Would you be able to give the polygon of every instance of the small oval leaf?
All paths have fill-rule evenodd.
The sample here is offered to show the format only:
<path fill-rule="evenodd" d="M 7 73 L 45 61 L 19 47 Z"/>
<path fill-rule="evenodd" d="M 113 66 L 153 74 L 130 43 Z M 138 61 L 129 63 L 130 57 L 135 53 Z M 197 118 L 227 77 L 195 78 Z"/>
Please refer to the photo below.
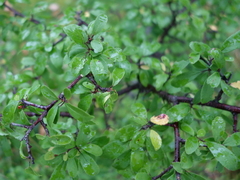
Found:
<path fill-rule="evenodd" d="M 156 131 L 152 130 L 150 130 L 150 139 L 153 146 L 155 150 L 156 151 L 161 148 L 162 142 L 162 140 L 160 136 Z"/>
<path fill-rule="evenodd" d="M 41 87 L 41 92 L 43 95 L 44 96 L 49 99 L 53 100 L 57 100 L 58 98 L 50 88 L 44 85 Z"/>

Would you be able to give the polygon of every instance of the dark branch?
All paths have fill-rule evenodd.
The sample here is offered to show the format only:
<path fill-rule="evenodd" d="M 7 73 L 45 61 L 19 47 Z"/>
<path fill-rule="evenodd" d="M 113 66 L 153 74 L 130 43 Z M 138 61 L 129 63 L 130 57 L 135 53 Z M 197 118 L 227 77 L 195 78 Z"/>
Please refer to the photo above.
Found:
<path fill-rule="evenodd" d="M 232 113 L 233 115 L 233 133 L 234 133 L 238 132 L 237 128 L 238 124 L 238 114 L 236 113 Z"/>
<path fill-rule="evenodd" d="M 25 15 L 24 15 L 11 7 L 6 4 L 6 3 L 5 1 L 3 5 L 12 12 L 13 12 L 14 16 L 25 17 Z"/>
<path fill-rule="evenodd" d="M 129 86 L 126 86 L 128 87 L 119 91 L 118 90 L 118 94 L 119 96 L 130 92 L 133 90 L 137 89 L 141 86 L 139 85 L 141 84 L 137 83 Z"/>
<path fill-rule="evenodd" d="M 24 106 L 31 106 L 39 108 L 45 110 L 47 109 L 47 106 L 40 105 L 29 102 L 23 99 L 20 101 Z"/>
<path fill-rule="evenodd" d="M 71 118 L 73 117 L 69 114 L 71 113 L 65 112 L 60 112 L 60 116 L 63 117 L 71 117 Z M 26 115 L 30 117 L 35 116 L 39 116 L 41 115 L 36 113 L 30 112 L 25 112 Z M 2 116 L 0 113 L 0 118 Z"/>
<path fill-rule="evenodd" d="M 171 164 L 169 167 L 162 172 L 157 176 L 153 177 L 152 180 L 155 180 L 162 177 L 163 175 L 170 171 L 173 167 Z"/>
<path fill-rule="evenodd" d="M 84 76 L 80 75 L 66 88 L 70 89 L 74 87 L 83 77 Z"/>
<path fill-rule="evenodd" d="M 180 139 L 181 141 L 179 130 L 178 122 L 175 123 L 171 125 L 174 129 L 175 143 L 175 151 L 174 158 L 174 162 L 180 162 Z"/>
<path fill-rule="evenodd" d="M 201 56 L 200 55 L 200 60 L 201 60 L 209 66 L 211 66 L 211 63 L 205 59 Z"/>
<path fill-rule="evenodd" d="M 53 46 L 55 46 L 59 43 L 63 41 L 67 36 L 66 34 L 62 33 L 59 35 L 62 36 L 59 40 L 53 43 Z"/>
<path fill-rule="evenodd" d="M 178 103 L 183 102 L 191 104 L 193 104 L 193 98 L 185 97 L 181 96 L 177 96 L 171 95 L 164 91 L 160 91 L 158 92 L 157 92 L 161 97 L 169 102 L 174 103 Z M 198 103 L 197 105 L 207 106 L 212 107 L 219 109 L 225 110 L 234 113 L 240 113 L 240 107 L 228 105 L 227 104 L 219 103 L 214 101 L 210 101 L 206 103 Z"/>
<path fill-rule="evenodd" d="M 112 91 L 112 90 L 111 86 L 110 88 L 106 88 L 102 87 L 99 85 L 98 84 L 95 80 L 93 75 L 91 73 L 86 76 L 95 86 L 95 92 L 98 92 L 100 90 L 102 92 L 108 92 Z"/>
<path fill-rule="evenodd" d="M 26 17 L 25 15 L 19 12 L 13 8 L 7 5 L 5 1 L 3 5 L 8 9 L 15 15 L 13 16 Z M 41 22 L 36 19 L 35 19 L 32 17 L 28 20 L 36 24 L 40 24 Z"/>

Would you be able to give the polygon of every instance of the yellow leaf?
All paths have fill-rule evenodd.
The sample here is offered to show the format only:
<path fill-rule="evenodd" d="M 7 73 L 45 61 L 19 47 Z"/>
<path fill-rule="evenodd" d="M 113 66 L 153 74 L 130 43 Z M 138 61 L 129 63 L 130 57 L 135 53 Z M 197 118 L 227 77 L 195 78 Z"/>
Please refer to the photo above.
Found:
<path fill-rule="evenodd" d="M 234 82 L 230 84 L 231 86 L 235 88 L 240 89 L 240 81 L 236 81 L 238 82 Z"/>
<path fill-rule="evenodd" d="M 169 121 L 169 116 L 165 114 L 159 114 L 161 115 L 151 117 L 150 121 L 155 124 L 160 125 L 166 125 Z"/>
<path fill-rule="evenodd" d="M 149 70 L 151 68 L 149 66 L 145 65 L 141 65 L 140 68 L 144 70 Z"/>

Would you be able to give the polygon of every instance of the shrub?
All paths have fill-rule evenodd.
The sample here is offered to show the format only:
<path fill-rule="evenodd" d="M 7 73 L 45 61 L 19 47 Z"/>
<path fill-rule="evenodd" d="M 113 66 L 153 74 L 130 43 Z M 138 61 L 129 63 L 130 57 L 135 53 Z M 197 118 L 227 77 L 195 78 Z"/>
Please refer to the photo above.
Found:
<path fill-rule="evenodd" d="M 1 2 L 1 41 L 1 85 L 0 89 L 1 115 L 0 134 L 2 165 L 2 179 L 71 179 L 104 179 L 108 178 L 145 180 L 166 179 L 239 179 L 240 135 L 238 131 L 239 95 L 240 85 L 238 67 L 238 53 L 240 34 L 237 2 L 215 1 L 166 0 L 162 1 L 152 0 L 116 1 L 82 1 L 49 3 L 44 1 L 32 3 L 26 0 Z"/>

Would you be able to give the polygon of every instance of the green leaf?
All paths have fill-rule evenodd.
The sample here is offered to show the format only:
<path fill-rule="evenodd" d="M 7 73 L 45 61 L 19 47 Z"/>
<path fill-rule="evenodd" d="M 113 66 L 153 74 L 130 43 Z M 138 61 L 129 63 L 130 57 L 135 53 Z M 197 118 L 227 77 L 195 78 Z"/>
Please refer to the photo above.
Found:
<path fill-rule="evenodd" d="M 88 29 L 88 34 L 96 35 L 97 34 L 103 31 L 103 29 L 105 29 L 107 24 L 108 18 L 106 15 L 102 15 L 98 16 L 94 22 L 89 24 Z"/>
<path fill-rule="evenodd" d="M 157 91 L 158 90 L 159 91 L 167 80 L 169 76 L 170 75 L 164 74 L 159 74 L 155 76 L 154 75 L 154 80 L 155 80 L 154 84 L 153 84 Z"/>
<path fill-rule="evenodd" d="M 219 49 L 213 48 L 209 51 L 209 56 L 213 58 L 213 63 L 217 65 L 219 69 L 220 68 L 223 68 L 225 64 L 225 60 L 223 54 Z"/>
<path fill-rule="evenodd" d="M 87 33 L 86 35 L 85 31 L 83 31 L 81 27 L 75 24 L 70 24 L 72 25 L 69 25 L 63 28 L 64 32 L 77 44 L 79 44 L 83 46 L 85 46 L 85 42 L 87 42 Z"/>
<path fill-rule="evenodd" d="M 55 157 L 54 153 L 52 151 L 48 151 L 44 156 L 44 160 L 48 161 L 54 159 Z"/>
<path fill-rule="evenodd" d="M 47 115 L 47 122 L 48 126 L 52 128 L 53 124 L 56 124 L 57 120 L 58 122 L 59 115 L 58 117 L 59 111 L 58 113 L 59 109 L 59 106 L 55 106 L 53 107 L 49 110 L 49 111 Z"/>
<path fill-rule="evenodd" d="M 112 76 L 113 80 L 112 85 L 115 86 L 119 83 L 124 76 L 125 74 L 125 70 L 121 68 L 116 68 L 118 67 L 114 68 L 113 73 L 112 71 Z"/>
<path fill-rule="evenodd" d="M 39 49 L 41 46 L 40 42 L 36 41 L 28 41 L 23 48 L 25 50 L 30 50 L 28 51 Z"/>
<path fill-rule="evenodd" d="M 191 154 L 196 151 L 199 146 L 199 143 L 197 138 L 195 137 L 190 137 L 188 138 L 187 139 L 185 145 L 185 150 L 186 154 Z"/>
<path fill-rule="evenodd" d="M 208 84 L 213 88 L 214 88 L 218 87 L 221 81 L 221 78 L 218 72 L 214 72 L 212 75 L 207 78 L 207 84 Z"/>
<path fill-rule="evenodd" d="M 132 124 L 128 124 L 130 125 L 127 125 L 123 127 L 118 130 L 115 136 L 115 139 L 122 141 L 120 142 L 124 142 L 128 141 L 133 138 L 134 135 L 138 132 L 140 128 L 139 127 Z"/>
<path fill-rule="evenodd" d="M 146 118 L 144 118 L 137 116 L 139 117 L 133 116 L 131 118 L 132 121 L 142 126 L 147 124 L 148 122 Z"/>
<path fill-rule="evenodd" d="M 202 103 L 206 103 L 212 100 L 212 96 L 214 92 L 214 89 L 207 83 L 207 79 L 204 83 L 200 93 L 200 102 Z"/>
<path fill-rule="evenodd" d="M 216 159 L 218 161 L 226 168 L 229 170 L 234 171 L 238 169 L 238 158 L 228 149 L 224 146 L 220 144 L 213 142 L 208 142 L 206 143 L 209 149 L 213 155 Z"/>
<path fill-rule="evenodd" d="M 225 140 L 223 143 L 225 146 L 239 146 L 240 144 L 240 132 L 237 132 L 231 135 L 227 138 Z"/>
<path fill-rule="evenodd" d="M 99 82 L 101 82 L 109 76 L 107 76 L 108 72 L 108 68 L 100 61 L 96 59 L 93 59 L 90 63 L 90 67 L 92 72 L 94 76 L 96 81 Z"/>
<path fill-rule="evenodd" d="M 32 167 L 27 167 L 25 170 L 26 173 L 31 174 L 35 176 L 43 176 L 37 173 L 37 172 L 32 169 Z"/>
<path fill-rule="evenodd" d="M 139 50 L 139 54 L 143 56 L 148 56 L 152 54 L 158 50 L 161 46 L 160 43 L 156 42 L 150 42 L 152 43 L 146 42 L 144 42 L 140 45 Z"/>
<path fill-rule="evenodd" d="M 102 148 L 97 145 L 93 144 L 88 144 L 84 146 L 83 145 L 82 149 L 89 153 L 94 155 L 95 156 L 101 156 L 102 154 Z"/>
<path fill-rule="evenodd" d="M 63 161 L 67 161 L 68 159 L 68 153 L 66 153 L 68 152 L 64 153 L 63 157 Z"/>
<path fill-rule="evenodd" d="M 54 167 L 54 170 L 50 178 L 50 180 L 60 180 L 65 179 L 65 176 L 63 168 L 64 164 L 64 163 L 61 162 L 55 169 Z"/>
<path fill-rule="evenodd" d="M 168 57 L 164 56 L 163 57 L 162 55 L 161 60 L 163 63 L 167 68 L 171 68 L 170 61 Z"/>
<path fill-rule="evenodd" d="M 76 56 L 78 56 L 80 59 L 82 56 L 82 59 L 85 55 L 87 51 L 87 47 L 86 46 L 82 46 L 78 44 L 76 44 L 72 46 L 68 54 L 69 58 L 72 59 Z"/>
<path fill-rule="evenodd" d="M 181 174 L 181 177 L 183 177 L 183 179 L 190 180 L 192 179 L 197 180 L 207 180 L 201 176 L 197 174 L 195 174 L 191 172 L 184 172 L 184 174 Z"/>
<path fill-rule="evenodd" d="M 121 169 L 125 169 L 129 166 L 130 162 L 131 150 L 129 150 L 125 152 L 115 159 L 112 165 L 113 167 L 119 170 Z"/>
<path fill-rule="evenodd" d="M 19 103 L 18 101 L 12 100 L 8 103 L 8 105 L 4 107 L 3 112 L 2 116 L 3 114 L 2 122 L 5 126 L 9 125 L 13 120 L 15 111 L 16 111 L 17 107 Z"/>
<path fill-rule="evenodd" d="M 23 150 L 23 143 L 25 142 L 21 141 L 20 143 L 19 152 L 21 158 L 23 159 L 27 159 L 27 156 L 24 155 Z"/>
<path fill-rule="evenodd" d="M 55 146 L 52 150 L 53 153 L 58 155 L 63 154 L 67 151 L 65 147 L 63 146 Z"/>
<path fill-rule="evenodd" d="M 34 58 L 30 57 L 23 57 L 22 61 L 21 62 L 22 65 L 25 66 L 31 66 L 35 64 L 36 62 Z"/>
<path fill-rule="evenodd" d="M 222 135 L 224 135 L 225 131 L 226 124 L 222 117 L 216 117 L 212 122 L 212 130 L 214 139 L 218 142 L 222 139 Z"/>
<path fill-rule="evenodd" d="M 204 30 L 205 27 L 203 19 L 200 18 L 196 16 L 192 16 L 193 24 L 194 25 L 196 29 L 200 30 Z"/>
<path fill-rule="evenodd" d="M 57 100 L 58 98 L 50 88 L 44 85 L 41 87 L 41 91 L 42 95 L 49 99 L 53 100 Z"/>
<path fill-rule="evenodd" d="M 86 154 L 87 153 L 82 153 L 80 156 L 80 162 L 83 169 L 88 175 L 97 175 L 99 172 L 99 167 L 92 157 Z"/>
<path fill-rule="evenodd" d="M 200 54 L 195 52 L 193 52 L 189 54 L 189 60 L 191 64 L 195 64 L 200 58 Z"/>
<path fill-rule="evenodd" d="M 162 142 L 162 140 L 160 136 L 156 131 L 152 130 L 150 130 L 150 139 L 155 150 L 156 151 L 161 148 Z"/>
<path fill-rule="evenodd" d="M 110 92 L 105 92 L 98 95 L 100 96 L 97 96 L 97 102 L 100 108 L 104 108 L 104 106 L 107 101 L 111 96 Z"/>
<path fill-rule="evenodd" d="M 140 131 L 139 131 L 136 133 L 135 134 L 132 139 L 131 143 L 138 145 L 138 147 L 144 147 L 145 145 L 145 140 L 147 135 L 147 131 L 142 131 L 144 130 Z"/>
<path fill-rule="evenodd" d="M 210 47 L 207 45 L 201 42 L 199 42 L 191 41 L 189 45 L 192 50 L 197 53 L 202 53 L 210 50 Z"/>
<path fill-rule="evenodd" d="M 181 164 L 183 169 L 187 169 L 191 168 L 194 164 L 193 165 L 194 162 L 192 156 L 187 155 L 184 151 L 181 155 Z"/>
<path fill-rule="evenodd" d="M 240 31 L 237 32 L 226 39 L 223 44 L 221 48 L 222 52 L 225 53 L 232 51 L 236 49 L 240 48 Z"/>
<path fill-rule="evenodd" d="M 28 93 L 28 97 L 29 97 L 33 94 L 39 90 L 40 86 L 41 85 L 37 82 L 35 83 L 33 83 L 31 88 L 30 89 Z"/>
<path fill-rule="evenodd" d="M 51 52 L 53 48 L 53 44 L 52 43 L 48 43 L 44 46 L 44 50 L 47 52 Z"/>
<path fill-rule="evenodd" d="M 95 117 L 90 115 L 85 111 L 68 103 L 66 103 L 66 106 L 70 114 L 76 119 L 84 123 L 89 124 L 93 124 L 93 123 L 92 119 Z"/>
<path fill-rule="evenodd" d="M 65 135 L 54 135 L 49 138 L 51 142 L 55 145 L 66 145 L 72 142 L 72 140 L 69 136 Z"/>
<path fill-rule="evenodd" d="M 189 125 L 185 123 L 181 123 L 180 126 L 181 130 L 182 130 L 187 133 L 193 136 L 194 136 L 195 133 L 192 127 Z"/>
<path fill-rule="evenodd" d="M 137 116 L 141 117 L 146 119 L 147 117 L 147 112 L 145 106 L 143 104 L 136 102 L 138 103 L 134 103 L 131 107 L 132 112 Z"/>
<path fill-rule="evenodd" d="M 131 153 L 131 159 L 130 163 L 131 167 L 134 172 L 138 172 L 141 168 L 143 168 L 146 163 L 146 152 L 145 154 L 144 150 L 140 149 L 139 150 L 133 151 Z"/>
<path fill-rule="evenodd" d="M 145 172 L 138 172 L 135 177 L 135 180 L 151 180 L 152 179 L 150 175 Z"/>
<path fill-rule="evenodd" d="M 93 95 L 91 94 L 82 94 L 84 95 L 80 95 L 80 100 L 78 104 L 78 107 L 83 110 L 86 111 L 88 110 L 92 103 L 93 97 Z"/>
<path fill-rule="evenodd" d="M 181 103 L 179 104 L 174 106 L 168 110 L 166 114 L 169 116 L 169 119 L 171 123 L 173 122 L 177 122 L 182 120 L 189 112 L 190 111 L 190 107 L 189 104 L 185 103 Z"/>
<path fill-rule="evenodd" d="M 105 155 L 110 158 L 114 159 L 121 155 L 125 150 L 126 146 L 121 142 L 117 140 L 113 141 L 109 143 L 103 147 L 103 151 L 104 155 Z"/>
<path fill-rule="evenodd" d="M 91 141 L 92 143 L 96 144 L 101 147 L 102 147 L 107 144 L 109 143 L 109 137 L 105 136 L 101 136 L 99 137 L 98 137 Z"/>
<path fill-rule="evenodd" d="M 71 98 L 71 94 L 72 94 L 70 89 L 69 88 L 65 88 L 63 92 L 64 93 L 64 97 L 67 99 Z"/>
<path fill-rule="evenodd" d="M 149 85 L 149 80 L 150 78 L 148 72 L 146 71 L 141 70 L 139 76 L 141 84 L 145 87 L 147 87 L 148 83 Z"/>
<path fill-rule="evenodd" d="M 83 82 L 83 84 L 82 85 L 88 89 L 91 89 L 89 90 L 94 91 L 95 87 L 95 85 L 89 82 Z"/>
<path fill-rule="evenodd" d="M 180 0 L 180 3 L 188 9 L 191 8 L 191 4 L 189 0 Z"/>
<path fill-rule="evenodd" d="M 182 174 L 183 172 L 182 163 L 180 162 L 173 162 L 172 164 L 175 171 L 176 171 Z"/>
<path fill-rule="evenodd" d="M 221 87 L 223 91 L 227 96 L 231 97 L 232 93 L 233 95 L 234 88 L 231 86 L 227 84 L 222 80 L 221 83 Z"/>
<path fill-rule="evenodd" d="M 28 119 L 25 113 L 23 112 L 25 111 L 20 111 L 19 113 L 21 122 L 26 125 L 31 125 L 31 124 Z"/>
<path fill-rule="evenodd" d="M 76 177 L 79 172 L 78 173 L 78 168 L 75 158 L 69 158 L 67 162 L 66 169 L 67 170 L 69 175 L 71 176 L 69 177 L 74 177 L 72 178 Z"/>
<path fill-rule="evenodd" d="M 90 42 L 92 43 L 90 43 L 95 53 L 98 53 L 102 51 L 103 50 L 103 46 L 101 41 L 97 39 L 95 39 Z"/>
<path fill-rule="evenodd" d="M 199 129 L 197 132 L 197 137 L 203 137 L 207 134 L 206 133 L 205 129 Z"/>
<path fill-rule="evenodd" d="M 75 56 L 72 60 L 70 64 L 70 66 L 72 70 L 73 74 L 78 75 L 80 71 L 81 70 L 83 69 L 85 64 L 87 60 L 88 59 L 81 58 L 83 57 Z"/>
<path fill-rule="evenodd" d="M 173 79 L 172 84 L 175 87 L 181 87 L 192 81 L 198 77 L 198 76 L 202 74 L 202 72 L 200 71 L 190 71 L 183 73 L 179 75 L 175 78 Z"/>
<path fill-rule="evenodd" d="M 53 51 L 55 52 L 51 53 L 50 58 L 50 60 L 53 66 L 57 69 L 61 69 L 63 64 L 63 59 L 60 51 Z"/>

